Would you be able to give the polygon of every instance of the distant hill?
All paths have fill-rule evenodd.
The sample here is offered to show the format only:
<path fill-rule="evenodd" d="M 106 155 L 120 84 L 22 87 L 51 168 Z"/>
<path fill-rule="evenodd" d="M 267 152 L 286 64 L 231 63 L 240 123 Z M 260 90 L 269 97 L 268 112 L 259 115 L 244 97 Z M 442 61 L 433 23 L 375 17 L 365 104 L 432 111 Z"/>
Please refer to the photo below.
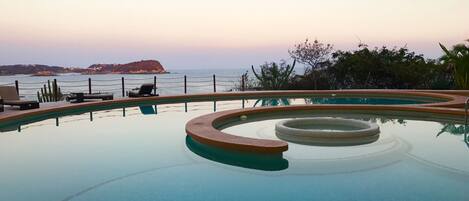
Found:
<path fill-rule="evenodd" d="M 143 60 L 141 61 L 128 63 L 126 64 L 94 64 L 87 68 L 87 72 L 94 74 L 153 74 L 166 73 L 164 68 L 159 61 L 153 60 Z"/>
<path fill-rule="evenodd" d="M 67 73 L 71 72 L 71 69 L 58 66 L 38 65 L 39 64 L 25 65 L 17 64 L 19 65 L 8 65 L 0 66 L 0 75 L 5 75 L 26 74 L 35 74 L 39 72 L 44 72 L 63 73 Z"/>
<path fill-rule="evenodd" d="M 133 62 L 125 64 L 94 64 L 86 68 L 70 68 L 57 66 L 39 65 L 40 64 L 24 65 L 20 64 L 14 65 L 6 65 L 0 66 L 0 75 L 13 75 L 20 74 L 43 75 L 52 75 L 62 73 L 71 73 L 94 74 L 153 74 L 166 73 L 166 71 L 159 61 L 155 60 L 143 60 L 141 61 Z"/>

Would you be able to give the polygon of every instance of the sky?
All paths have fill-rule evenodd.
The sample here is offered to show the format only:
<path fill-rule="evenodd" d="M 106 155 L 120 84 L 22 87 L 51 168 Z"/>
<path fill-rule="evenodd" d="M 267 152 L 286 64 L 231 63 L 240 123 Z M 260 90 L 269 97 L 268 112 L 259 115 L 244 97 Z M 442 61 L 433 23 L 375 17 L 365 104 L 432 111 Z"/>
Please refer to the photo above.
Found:
<path fill-rule="evenodd" d="M 289 60 L 288 49 L 308 38 L 333 44 L 335 49 L 350 50 L 355 48 L 360 41 L 371 46 L 404 46 L 429 58 L 436 58 L 442 54 L 438 41 L 450 46 L 469 39 L 469 0 L 463 0 L 267 0 L 238 0 L 234 1 L 214 0 L 39 0 L 0 0 L 0 64 L 43 64 L 73 67 L 86 67 L 95 63 L 123 63 L 146 59 L 157 59 L 168 69 L 207 68 L 244 68 L 270 61 Z"/>

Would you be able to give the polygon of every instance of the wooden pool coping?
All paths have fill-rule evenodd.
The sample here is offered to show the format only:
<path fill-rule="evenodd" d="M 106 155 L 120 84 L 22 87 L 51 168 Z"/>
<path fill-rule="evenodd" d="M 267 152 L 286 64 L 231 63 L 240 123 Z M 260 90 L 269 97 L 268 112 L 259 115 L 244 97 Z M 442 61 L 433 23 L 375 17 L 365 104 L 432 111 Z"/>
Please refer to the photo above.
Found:
<path fill-rule="evenodd" d="M 281 153 L 288 150 L 288 145 L 285 141 L 249 138 L 230 134 L 220 131 L 215 125 L 223 124 L 224 121 L 235 118 L 239 118 L 244 115 L 249 118 L 250 115 L 260 115 L 263 113 L 288 112 L 299 111 L 305 112 L 310 111 L 328 110 L 365 111 L 380 111 L 403 112 L 410 112 L 425 113 L 429 115 L 439 114 L 442 115 L 448 115 L 463 116 L 465 111 L 461 109 L 451 108 L 425 107 L 419 106 L 392 106 L 370 105 L 330 105 L 324 104 L 322 105 L 301 105 L 274 107 L 266 107 L 243 109 L 230 110 L 213 113 L 194 118 L 186 124 L 186 133 L 198 141 L 202 143 L 227 149 L 248 152 L 275 154 Z"/>

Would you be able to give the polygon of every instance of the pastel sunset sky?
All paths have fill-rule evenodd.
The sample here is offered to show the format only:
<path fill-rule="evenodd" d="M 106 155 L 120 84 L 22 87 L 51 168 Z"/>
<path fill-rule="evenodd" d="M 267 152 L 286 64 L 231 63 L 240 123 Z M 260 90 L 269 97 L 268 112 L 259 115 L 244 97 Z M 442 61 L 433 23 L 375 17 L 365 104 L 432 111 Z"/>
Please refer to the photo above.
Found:
<path fill-rule="evenodd" d="M 306 38 L 315 39 L 328 43 L 334 44 L 335 49 L 354 49 L 360 41 L 371 46 L 406 46 L 412 50 L 424 54 L 429 58 L 436 58 L 442 54 L 437 42 L 452 45 L 469 38 L 469 0 L 281 0 L 238 0 L 234 1 L 212 0 L 191 1 L 187 0 L 6 0 L 0 0 L 0 64 L 41 64 L 85 67 L 95 63 L 122 63 L 144 59 L 159 59 L 166 68 L 245 68 L 253 64 L 257 65 L 266 61 L 276 61 L 289 58 L 287 51 L 296 43 L 301 42 Z"/>

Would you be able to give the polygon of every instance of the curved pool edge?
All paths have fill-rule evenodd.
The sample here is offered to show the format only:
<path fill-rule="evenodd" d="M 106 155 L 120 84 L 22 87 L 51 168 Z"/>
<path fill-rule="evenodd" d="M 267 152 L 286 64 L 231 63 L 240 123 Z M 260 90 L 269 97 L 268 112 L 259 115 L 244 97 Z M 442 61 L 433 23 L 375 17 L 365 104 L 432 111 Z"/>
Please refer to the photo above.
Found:
<path fill-rule="evenodd" d="M 190 102 L 213 101 L 234 100 L 256 98 L 260 98 L 283 97 L 287 96 L 291 98 L 325 94 L 335 94 L 359 96 L 400 97 L 417 97 L 443 99 L 448 101 L 435 103 L 404 105 L 313 105 L 307 105 L 291 106 L 242 109 L 218 112 L 202 116 L 189 121 L 186 125 L 186 132 L 197 141 L 228 149 L 251 152 L 264 153 L 281 153 L 289 149 L 286 142 L 274 140 L 256 139 L 241 137 L 224 133 L 214 128 L 215 124 L 227 118 L 248 114 L 255 112 L 270 112 L 290 110 L 372 110 L 409 111 L 455 115 L 459 116 L 464 115 L 464 110 L 450 107 L 459 107 L 465 103 L 465 97 L 456 95 L 394 90 L 328 90 L 318 91 L 308 90 L 294 91 L 290 91 L 260 91 L 238 92 L 230 92 L 199 94 L 134 98 L 119 99 L 106 101 L 88 102 L 83 103 L 62 105 L 54 107 L 35 109 L 0 115 L 0 125 L 5 125 L 17 123 L 32 122 L 37 121 L 38 118 L 48 118 L 72 114 L 126 107 L 131 107 L 140 105 L 167 104 Z"/>
<path fill-rule="evenodd" d="M 230 150 L 259 153 L 274 154 L 281 153 L 288 150 L 288 143 L 283 141 L 275 140 L 259 139 L 237 136 L 222 132 L 214 127 L 215 122 L 234 115 L 237 116 L 237 113 L 231 113 L 232 109 L 227 112 L 218 112 L 207 115 L 200 116 L 191 120 L 186 123 L 186 133 L 195 140 L 201 143 L 210 145 Z"/>
<path fill-rule="evenodd" d="M 260 115 L 268 113 L 288 112 L 297 111 L 306 112 L 321 111 L 339 111 L 343 110 L 364 112 L 365 111 L 372 111 L 379 112 L 383 111 L 394 112 L 411 112 L 420 113 L 426 115 L 432 115 L 434 114 L 464 117 L 464 110 L 458 109 L 415 106 L 391 106 L 369 105 L 297 105 L 295 106 L 267 107 L 257 108 L 239 109 L 223 111 L 200 116 L 189 121 L 186 125 L 186 133 L 200 142 L 219 147 L 232 150 L 254 152 L 267 153 L 274 154 L 283 152 L 288 150 L 288 143 L 281 141 L 275 140 L 257 139 L 238 136 L 225 133 L 219 130 L 228 122 L 234 118 L 238 118 L 241 116 Z"/>
<path fill-rule="evenodd" d="M 432 103 L 420 104 L 415 104 L 411 106 L 463 108 L 466 98 L 462 96 L 450 94 L 425 92 L 410 90 L 289 90 L 287 91 L 256 91 L 234 92 L 227 92 L 209 93 L 185 95 L 157 96 L 151 97 L 131 98 L 127 98 L 103 101 L 77 103 L 44 108 L 44 107 L 29 110 L 17 111 L 7 114 L 0 113 L 0 123 L 45 115 L 50 114 L 59 114 L 65 112 L 70 112 L 89 109 L 102 110 L 123 107 L 128 107 L 137 106 L 141 104 L 166 104 L 190 102 L 233 100 L 255 98 L 268 98 L 288 96 L 292 98 L 298 97 L 302 97 L 310 95 L 335 94 L 350 95 L 356 96 L 361 95 L 369 95 L 385 97 L 417 97 L 443 99 L 448 101 Z"/>

